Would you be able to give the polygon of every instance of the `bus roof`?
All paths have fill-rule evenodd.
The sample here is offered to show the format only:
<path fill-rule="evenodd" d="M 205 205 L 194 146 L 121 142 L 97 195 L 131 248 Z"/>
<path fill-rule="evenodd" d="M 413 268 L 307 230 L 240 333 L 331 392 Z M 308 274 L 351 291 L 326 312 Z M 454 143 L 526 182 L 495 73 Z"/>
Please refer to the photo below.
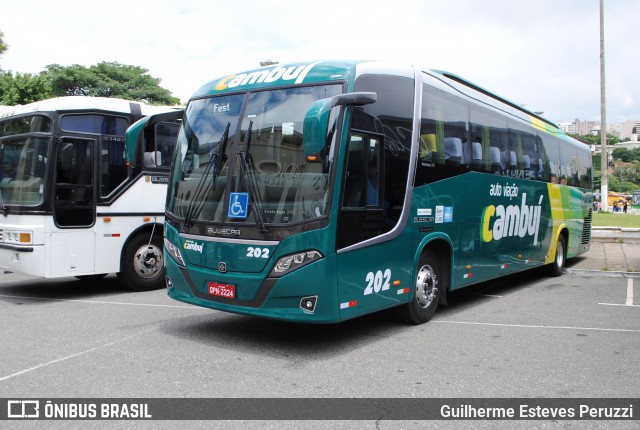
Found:
<path fill-rule="evenodd" d="M 337 60 L 335 61 L 313 61 L 283 64 L 276 64 L 230 74 L 211 81 L 202 86 L 193 94 L 192 98 L 204 97 L 219 93 L 233 92 L 258 88 L 273 87 L 287 85 L 305 84 L 318 82 L 343 81 L 349 79 L 353 74 L 357 65 L 362 62 L 353 61 Z"/>
<path fill-rule="evenodd" d="M 276 64 L 234 73 L 211 81 L 201 87 L 191 97 L 198 98 L 213 95 L 261 88 L 336 81 L 334 82 L 346 81 L 351 84 L 359 73 L 370 73 L 378 71 L 385 74 L 391 73 L 408 76 L 408 71 L 419 70 L 442 82 L 454 91 L 503 111 L 529 123 L 534 127 L 542 131 L 553 134 L 565 140 L 571 140 L 556 124 L 549 120 L 452 73 L 424 68 L 419 65 L 415 65 L 387 62 L 344 60 L 322 60 L 283 64 Z"/>
<path fill-rule="evenodd" d="M 82 96 L 67 96 L 62 97 L 47 99 L 23 105 L 9 106 L 0 109 L 0 118 L 42 111 L 90 110 L 99 110 L 129 114 L 132 112 L 132 105 L 139 105 L 142 116 L 168 111 L 176 107 L 149 105 L 143 102 L 132 101 L 121 99 L 113 98 Z"/>

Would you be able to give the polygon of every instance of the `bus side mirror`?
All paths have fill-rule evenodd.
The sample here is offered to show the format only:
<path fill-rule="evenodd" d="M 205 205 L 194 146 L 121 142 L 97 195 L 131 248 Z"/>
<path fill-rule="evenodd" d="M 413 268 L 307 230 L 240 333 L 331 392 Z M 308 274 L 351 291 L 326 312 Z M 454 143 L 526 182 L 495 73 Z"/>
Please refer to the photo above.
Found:
<path fill-rule="evenodd" d="M 357 92 L 338 95 L 333 97 L 318 100 L 312 104 L 305 116 L 303 127 L 303 142 L 304 154 L 306 158 L 317 156 L 325 148 L 328 130 L 328 123 L 330 114 L 333 107 L 343 105 L 351 105 L 356 106 L 373 103 L 377 101 L 377 94 L 372 92 Z"/>
<path fill-rule="evenodd" d="M 136 156 L 142 143 L 145 129 L 150 128 L 160 122 L 174 122 L 179 120 L 183 117 L 184 109 L 182 108 L 169 108 L 169 111 L 143 117 L 143 118 L 137 121 L 128 128 L 125 134 L 125 160 L 129 165 L 133 167 L 136 161 Z"/>

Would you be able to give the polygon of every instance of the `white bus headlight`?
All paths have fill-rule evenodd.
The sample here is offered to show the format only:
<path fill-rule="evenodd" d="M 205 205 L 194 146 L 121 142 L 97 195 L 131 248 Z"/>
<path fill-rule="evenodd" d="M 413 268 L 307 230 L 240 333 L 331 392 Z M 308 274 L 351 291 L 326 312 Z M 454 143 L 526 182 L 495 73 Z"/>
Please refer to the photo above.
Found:
<path fill-rule="evenodd" d="M 164 244 L 165 248 L 171 257 L 181 266 L 186 266 L 185 262 L 181 254 L 179 247 L 175 245 L 165 238 L 164 240 Z"/>
<path fill-rule="evenodd" d="M 5 228 L 3 236 L 3 242 L 5 243 L 25 245 L 29 245 L 33 244 L 33 235 L 31 231 L 17 230 L 6 230 Z"/>
<path fill-rule="evenodd" d="M 317 260 L 324 258 L 320 252 L 313 250 L 288 255 L 278 259 L 271 272 L 269 277 L 279 277 L 284 275 Z"/>

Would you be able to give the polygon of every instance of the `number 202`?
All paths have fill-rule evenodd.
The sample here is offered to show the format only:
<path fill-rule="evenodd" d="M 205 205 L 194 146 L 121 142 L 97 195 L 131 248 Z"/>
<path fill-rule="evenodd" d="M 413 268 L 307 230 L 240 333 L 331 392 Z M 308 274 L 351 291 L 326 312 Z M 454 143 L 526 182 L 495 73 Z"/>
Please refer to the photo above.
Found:
<path fill-rule="evenodd" d="M 390 286 L 391 270 L 387 269 L 383 272 L 379 270 L 376 273 L 370 272 L 366 275 L 367 286 L 364 291 L 364 295 L 368 295 L 374 293 L 380 293 L 378 292 L 389 290 Z"/>
<path fill-rule="evenodd" d="M 270 257 L 269 256 L 270 251 L 268 248 L 248 247 L 246 256 L 248 257 L 257 258 L 262 258 L 266 259 Z"/>

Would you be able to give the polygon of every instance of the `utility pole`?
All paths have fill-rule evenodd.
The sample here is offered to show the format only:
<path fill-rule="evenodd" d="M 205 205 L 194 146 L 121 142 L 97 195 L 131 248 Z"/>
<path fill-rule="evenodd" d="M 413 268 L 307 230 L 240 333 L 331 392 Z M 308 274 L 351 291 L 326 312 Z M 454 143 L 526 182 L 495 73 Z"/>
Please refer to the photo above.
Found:
<path fill-rule="evenodd" d="M 607 140 L 606 109 L 605 82 L 605 64 L 604 41 L 604 0 L 599 0 L 600 10 L 600 76 L 601 98 L 601 126 L 600 130 L 601 136 L 601 195 L 602 211 L 608 211 L 608 163 Z"/>

